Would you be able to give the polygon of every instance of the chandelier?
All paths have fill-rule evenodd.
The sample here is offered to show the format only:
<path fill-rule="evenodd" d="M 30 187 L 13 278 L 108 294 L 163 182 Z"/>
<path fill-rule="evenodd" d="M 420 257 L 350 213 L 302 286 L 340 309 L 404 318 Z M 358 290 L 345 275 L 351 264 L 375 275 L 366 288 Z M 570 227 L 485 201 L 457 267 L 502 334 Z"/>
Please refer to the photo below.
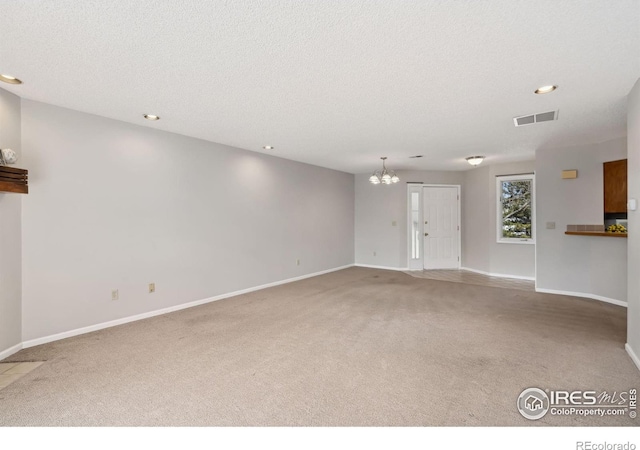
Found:
<path fill-rule="evenodd" d="M 375 185 L 383 183 L 387 185 L 401 181 L 395 172 L 394 170 L 388 171 L 385 165 L 385 161 L 388 157 L 381 157 L 383 163 L 383 167 L 381 171 L 379 170 L 374 172 L 369 179 L 370 182 Z"/>

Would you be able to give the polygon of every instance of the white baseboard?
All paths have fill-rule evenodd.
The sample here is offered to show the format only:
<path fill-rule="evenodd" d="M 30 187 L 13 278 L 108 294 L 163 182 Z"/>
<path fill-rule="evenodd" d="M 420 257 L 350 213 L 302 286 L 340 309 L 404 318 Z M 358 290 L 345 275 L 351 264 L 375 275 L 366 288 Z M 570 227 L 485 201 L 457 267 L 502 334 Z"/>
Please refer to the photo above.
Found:
<path fill-rule="evenodd" d="M 23 343 L 21 343 L 14 345 L 14 346 L 2 351 L 0 351 L 0 361 L 1 361 L 16 353 L 22 349 L 23 347 Z"/>
<path fill-rule="evenodd" d="M 600 301 L 613 304 L 618 306 L 627 307 L 627 302 L 593 294 L 567 291 L 547 289 L 540 288 L 536 288 L 536 292 L 553 294 L 570 296 L 586 298 Z"/>
<path fill-rule="evenodd" d="M 492 273 L 475 269 L 465 267 L 461 267 L 461 270 L 464 270 L 485 275 L 490 276 L 504 278 L 518 279 L 531 281 L 535 281 L 535 277 L 531 277 L 515 275 L 505 274 Z"/>
<path fill-rule="evenodd" d="M 393 267 L 383 266 L 371 265 L 363 264 L 354 264 L 355 267 L 371 268 L 376 269 L 388 270 L 399 271 L 407 271 L 410 269 L 406 267 L 404 268 Z"/>
<path fill-rule="evenodd" d="M 625 343 L 625 348 L 630 357 L 638 369 L 640 370 L 640 359 L 635 353 L 628 343 Z"/>
<path fill-rule="evenodd" d="M 353 266 L 353 264 L 347 265 L 322 271 L 287 279 L 228 293 L 204 299 L 169 307 L 140 314 L 84 327 L 51 335 L 29 340 L 22 343 L 20 348 L 27 348 L 59 340 L 108 328 L 177 311 L 236 296 L 301 280 L 345 269 Z"/>

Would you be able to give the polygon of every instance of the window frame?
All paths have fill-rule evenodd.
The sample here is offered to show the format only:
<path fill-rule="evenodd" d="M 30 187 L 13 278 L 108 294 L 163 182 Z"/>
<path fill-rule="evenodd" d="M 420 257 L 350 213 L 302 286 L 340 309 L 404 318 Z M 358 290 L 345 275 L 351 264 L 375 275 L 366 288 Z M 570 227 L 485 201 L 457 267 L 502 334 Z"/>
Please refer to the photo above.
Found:
<path fill-rule="evenodd" d="M 504 244 L 535 244 L 537 235 L 536 228 L 536 200 L 535 177 L 534 173 L 529 174 L 507 175 L 496 176 L 496 233 L 497 243 Z M 532 238 L 505 238 L 502 234 L 503 217 L 502 210 L 502 183 L 505 181 L 519 181 L 522 180 L 531 180 L 531 194 L 532 198 L 531 207 L 531 228 Z"/>

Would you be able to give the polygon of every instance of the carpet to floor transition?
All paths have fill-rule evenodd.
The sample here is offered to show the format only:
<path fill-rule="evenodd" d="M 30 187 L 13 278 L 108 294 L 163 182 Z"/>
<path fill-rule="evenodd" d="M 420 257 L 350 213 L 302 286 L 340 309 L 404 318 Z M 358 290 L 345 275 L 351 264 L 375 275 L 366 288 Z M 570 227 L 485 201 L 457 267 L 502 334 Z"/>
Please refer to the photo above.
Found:
<path fill-rule="evenodd" d="M 42 365 L 0 391 L 0 425 L 174 426 L 321 426 L 598 425 L 638 425 L 638 418 L 618 417 L 547 416 L 534 422 L 523 418 L 516 409 L 516 400 L 524 388 L 621 392 L 640 387 L 640 373 L 624 350 L 626 334 L 626 309 L 586 299 L 415 278 L 404 273 L 356 267 L 23 350 L 2 362 L 45 361 Z"/>

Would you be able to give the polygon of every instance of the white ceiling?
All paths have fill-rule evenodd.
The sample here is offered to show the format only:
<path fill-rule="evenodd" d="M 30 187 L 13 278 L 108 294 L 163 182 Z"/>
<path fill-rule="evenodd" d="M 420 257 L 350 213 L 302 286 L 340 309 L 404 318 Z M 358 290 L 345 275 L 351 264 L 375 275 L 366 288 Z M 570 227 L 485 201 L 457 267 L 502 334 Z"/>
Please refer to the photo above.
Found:
<path fill-rule="evenodd" d="M 0 1 L 0 71 L 23 79 L 23 86 L 0 86 L 25 98 L 352 173 L 368 172 L 380 168 L 379 156 L 388 156 L 389 168 L 404 169 L 467 170 L 464 156 L 486 154 L 488 163 L 532 159 L 536 148 L 602 141 L 626 135 L 626 95 L 640 75 L 640 0 L 513 1 L 291 0 L 176 1 L 148 0 L 63 0 L 31 1 Z M 559 120 L 515 129 L 512 117 L 560 109 Z M 533 95 L 534 88 L 555 83 L 560 89 L 548 95 Z M 157 123 L 142 119 L 143 112 L 162 116 Z M 264 144 L 277 147 L 272 151 L 262 150 Z M 426 155 L 421 159 L 407 159 L 416 154 Z"/>

